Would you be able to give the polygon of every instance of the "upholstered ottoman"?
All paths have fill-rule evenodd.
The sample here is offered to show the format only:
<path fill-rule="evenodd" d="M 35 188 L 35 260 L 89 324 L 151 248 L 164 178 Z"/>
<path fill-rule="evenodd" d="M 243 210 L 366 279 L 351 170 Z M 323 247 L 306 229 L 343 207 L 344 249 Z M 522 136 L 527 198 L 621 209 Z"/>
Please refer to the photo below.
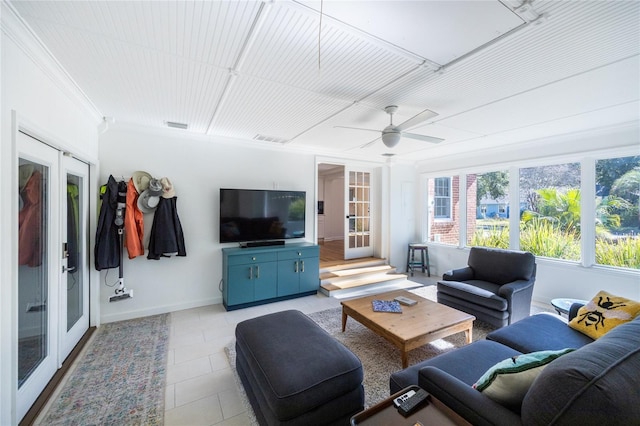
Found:
<path fill-rule="evenodd" d="M 265 425 L 347 425 L 351 416 L 364 408 L 363 370 L 360 360 L 348 349 L 301 312 L 293 310 L 288 310 L 240 322 L 236 328 L 236 368 L 259 423 Z"/>

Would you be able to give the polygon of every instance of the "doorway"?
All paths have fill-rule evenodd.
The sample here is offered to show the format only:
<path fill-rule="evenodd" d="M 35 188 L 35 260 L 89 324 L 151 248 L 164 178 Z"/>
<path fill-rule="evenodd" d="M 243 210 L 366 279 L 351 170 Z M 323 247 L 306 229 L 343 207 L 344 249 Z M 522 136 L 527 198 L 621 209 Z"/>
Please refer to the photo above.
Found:
<path fill-rule="evenodd" d="M 14 343 L 17 347 L 16 378 L 16 411 L 18 419 L 22 419 L 47 385 L 71 350 L 89 328 L 88 299 L 89 295 L 87 235 L 89 165 L 69 156 L 20 130 L 15 137 L 18 156 L 18 193 L 17 250 L 17 308 L 16 319 L 18 332 Z"/>
<path fill-rule="evenodd" d="M 317 221 L 317 236 L 320 249 L 321 262 L 337 262 L 356 258 L 371 257 L 373 253 L 374 232 L 371 219 L 372 212 L 371 193 L 371 171 L 342 164 L 318 163 L 317 180 L 318 184 L 317 193 L 318 200 Z"/>

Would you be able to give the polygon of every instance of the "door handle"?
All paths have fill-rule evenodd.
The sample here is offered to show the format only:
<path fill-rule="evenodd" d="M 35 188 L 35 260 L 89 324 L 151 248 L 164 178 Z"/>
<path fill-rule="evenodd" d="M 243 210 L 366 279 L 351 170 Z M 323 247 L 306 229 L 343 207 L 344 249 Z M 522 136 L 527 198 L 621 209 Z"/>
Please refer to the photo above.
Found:
<path fill-rule="evenodd" d="M 76 267 L 69 267 L 69 268 L 63 265 L 62 267 L 62 271 L 63 273 L 68 272 L 72 272 L 76 270 Z"/>
<path fill-rule="evenodd" d="M 294 264 L 294 272 L 297 273 L 298 273 L 298 261 L 295 261 Z"/>
<path fill-rule="evenodd" d="M 259 266 L 256 266 L 256 279 L 259 279 L 260 275 L 260 271 Z"/>
<path fill-rule="evenodd" d="M 304 262 L 303 260 L 299 261 L 301 262 L 301 271 L 299 272 L 304 273 Z"/>
<path fill-rule="evenodd" d="M 249 267 L 249 279 L 253 279 L 253 267 Z"/>

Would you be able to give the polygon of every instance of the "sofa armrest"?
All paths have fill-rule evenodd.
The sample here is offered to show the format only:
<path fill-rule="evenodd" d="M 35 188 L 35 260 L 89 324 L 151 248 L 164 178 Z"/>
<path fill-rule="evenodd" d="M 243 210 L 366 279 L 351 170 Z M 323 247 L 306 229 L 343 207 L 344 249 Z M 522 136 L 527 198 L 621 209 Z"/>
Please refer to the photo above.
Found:
<path fill-rule="evenodd" d="M 457 269 L 449 270 L 443 274 L 443 280 L 448 281 L 465 281 L 470 280 L 474 278 L 474 272 L 472 268 L 468 267 L 464 267 Z"/>
<path fill-rule="evenodd" d="M 453 376 L 435 367 L 428 366 L 421 369 L 419 373 L 419 386 L 424 389 L 472 424 L 477 425 L 521 425 L 521 420 L 520 416 L 489 398 Z"/>
<path fill-rule="evenodd" d="M 512 299 L 513 295 L 520 292 L 531 290 L 534 285 L 534 280 L 518 280 L 513 282 L 502 285 L 499 290 L 499 295 L 507 299 Z"/>
<path fill-rule="evenodd" d="M 568 321 L 570 321 L 577 316 L 578 310 L 585 305 L 582 303 L 573 303 L 570 308 L 569 310 L 568 317 Z"/>

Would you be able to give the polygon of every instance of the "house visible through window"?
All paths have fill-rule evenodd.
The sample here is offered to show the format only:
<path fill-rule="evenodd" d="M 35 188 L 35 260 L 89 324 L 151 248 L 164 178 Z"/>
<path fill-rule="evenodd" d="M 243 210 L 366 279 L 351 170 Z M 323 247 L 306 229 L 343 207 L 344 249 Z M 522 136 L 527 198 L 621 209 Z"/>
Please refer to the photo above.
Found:
<path fill-rule="evenodd" d="M 434 215 L 435 219 L 451 219 L 451 180 L 449 177 L 435 178 L 434 199 Z"/>

